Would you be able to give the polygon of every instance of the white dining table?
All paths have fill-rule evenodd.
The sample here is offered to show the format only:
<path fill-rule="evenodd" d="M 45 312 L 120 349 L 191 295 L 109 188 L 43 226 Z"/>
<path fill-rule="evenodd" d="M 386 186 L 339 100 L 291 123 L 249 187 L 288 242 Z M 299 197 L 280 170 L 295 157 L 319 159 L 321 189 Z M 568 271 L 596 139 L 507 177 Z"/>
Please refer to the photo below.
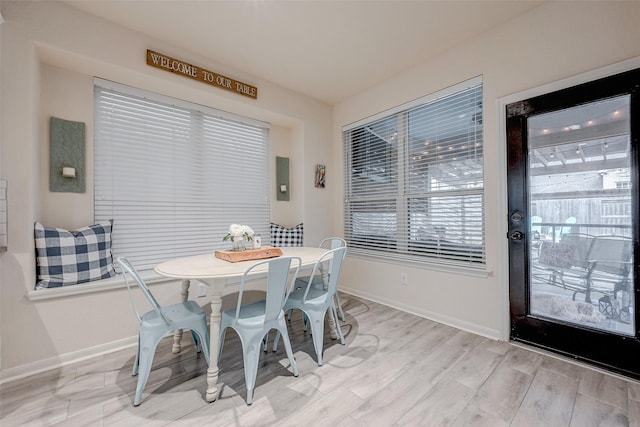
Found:
<path fill-rule="evenodd" d="M 206 400 L 211 402 L 216 400 L 219 392 L 218 381 L 219 374 L 218 359 L 222 299 L 223 295 L 238 291 L 241 277 L 248 268 L 265 259 L 234 262 L 226 261 L 218 258 L 212 253 L 178 258 L 161 263 L 155 267 L 155 271 L 162 276 L 181 279 L 181 296 L 183 301 L 188 300 L 191 281 L 203 283 L 209 287 L 211 312 L 210 317 L 210 363 L 207 372 L 207 383 Z M 327 250 L 322 248 L 314 247 L 282 247 L 282 256 L 292 256 L 301 258 L 301 270 L 312 268 L 319 259 Z M 172 351 L 176 353 L 180 352 L 182 331 L 177 331 L 174 335 Z M 335 330 L 335 320 L 331 314 L 328 318 L 330 330 Z M 260 273 L 259 267 L 255 273 Z M 321 272 L 325 277 L 327 272 Z"/>

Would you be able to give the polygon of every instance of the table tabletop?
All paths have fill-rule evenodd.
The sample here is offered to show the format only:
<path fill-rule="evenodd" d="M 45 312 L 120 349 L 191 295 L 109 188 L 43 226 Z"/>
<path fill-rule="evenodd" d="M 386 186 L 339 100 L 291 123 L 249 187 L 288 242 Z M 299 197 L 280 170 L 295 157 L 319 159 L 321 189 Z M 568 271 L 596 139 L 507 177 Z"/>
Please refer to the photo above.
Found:
<path fill-rule="evenodd" d="M 266 259 L 231 262 L 217 258 L 214 253 L 198 255 L 178 258 L 161 263 L 155 267 L 155 271 L 163 276 L 184 279 L 220 279 L 236 277 L 241 275 L 251 266 Z M 327 250 L 322 248 L 314 247 L 281 247 L 283 256 L 292 256 L 301 258 L 301 267 L 306 267 L 313 266 L 317 261 Z M 257 268 L 255 272 L 260 273 L 261 269 Z M 264 269 L 266 272 L 266 265 Z"/>

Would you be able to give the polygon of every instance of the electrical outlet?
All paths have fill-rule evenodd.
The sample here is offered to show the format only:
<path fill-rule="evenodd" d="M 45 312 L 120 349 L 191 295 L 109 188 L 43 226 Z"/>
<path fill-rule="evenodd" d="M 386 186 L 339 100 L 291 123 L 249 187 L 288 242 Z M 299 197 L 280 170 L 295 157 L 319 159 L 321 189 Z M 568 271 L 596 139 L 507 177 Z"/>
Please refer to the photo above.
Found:
<path fill-rule="evenodd" d="M 207 294 L 207 287 L 206 285 L 202 283 L 198 283 L 197 288 L 197 297 L 205 297 Z"/>
<path fill-rule="evenodd" d="M 408 283 L 408 276 L 406 272 L 402 272 L 404 273 L 401 273 L 401 280 L 400 280 L 402 285 L 407 285 Z"/>

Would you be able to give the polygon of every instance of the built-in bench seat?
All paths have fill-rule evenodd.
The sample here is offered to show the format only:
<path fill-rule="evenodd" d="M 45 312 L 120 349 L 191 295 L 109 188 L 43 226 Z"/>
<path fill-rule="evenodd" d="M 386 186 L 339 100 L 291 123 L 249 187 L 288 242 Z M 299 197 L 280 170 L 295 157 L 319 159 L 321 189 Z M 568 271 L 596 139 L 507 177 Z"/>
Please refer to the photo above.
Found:
<path fill-rule="evenodd" d="M 117 274 L 112 277 L 93 281 L 75 285 L 40 289 L 35 289 L 27 291 L 27 298 L 31 301 L 35 301 L 66 297 L 75 295 L 79 295 L 114 290 L 127 287 L 122 274 Z M 177 280 L 159 275 L 152 270 L 148 270 L 140 273 L 147 284 L 152 284 L 173 281 Z"/>

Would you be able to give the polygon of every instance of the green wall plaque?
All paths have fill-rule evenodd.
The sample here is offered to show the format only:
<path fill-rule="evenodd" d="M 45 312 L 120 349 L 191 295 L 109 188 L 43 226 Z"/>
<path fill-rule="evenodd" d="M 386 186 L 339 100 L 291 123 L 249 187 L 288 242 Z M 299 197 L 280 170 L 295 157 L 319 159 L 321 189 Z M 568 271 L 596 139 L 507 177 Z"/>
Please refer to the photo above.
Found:
<path fill-rule="evenodd" d="M 290 201 L 289 175 L 289 158 L 276 156 L 276 193 L 278 201 Z"/>
<path fill-rule="evenodd" d="M 77 122 L 51 117 L 50 124 L 50 192 L 64 192 L 85 193 L 85 124 L 82 122 Z"/>

